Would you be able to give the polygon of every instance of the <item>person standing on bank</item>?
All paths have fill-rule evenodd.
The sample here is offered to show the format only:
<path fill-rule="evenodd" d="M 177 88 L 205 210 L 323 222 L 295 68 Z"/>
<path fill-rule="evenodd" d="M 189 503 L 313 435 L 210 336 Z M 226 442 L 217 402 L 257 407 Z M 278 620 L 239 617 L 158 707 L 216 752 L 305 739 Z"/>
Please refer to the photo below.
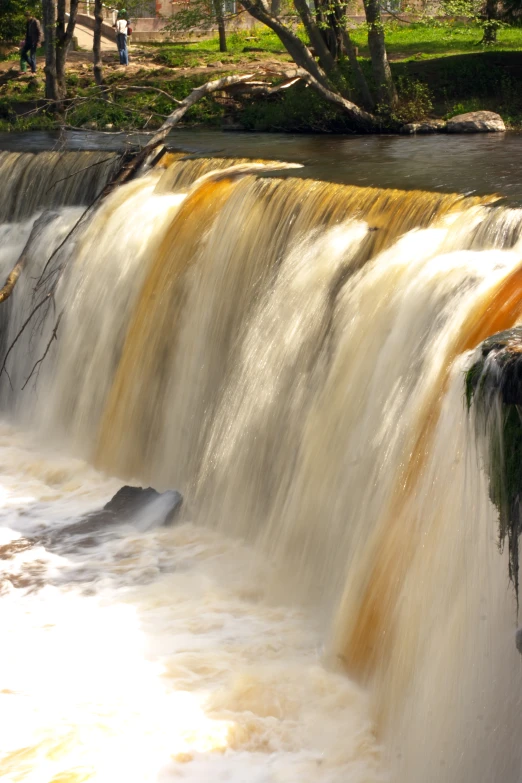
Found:
<path fill-rule="evenodd" d="M 36 72 L 36 51 L 43 39 L 41 27 L 39 22 L 28 10 L 25 15 L 26 17 L 26 33 L 25 40 L 20 53 L 20 61 L 28 64 L 33 74 Z"/>
<path fill-rule="evenodd" d="M 114 26 L 116 30 L 118 51 L 119 51 L 120 64 L 127 66 L 129 62 L 127 40 L 131 30 L 128 22 L 126 18 L 126 12 L 124 8 L 118 13 L 118 18 Z"/>

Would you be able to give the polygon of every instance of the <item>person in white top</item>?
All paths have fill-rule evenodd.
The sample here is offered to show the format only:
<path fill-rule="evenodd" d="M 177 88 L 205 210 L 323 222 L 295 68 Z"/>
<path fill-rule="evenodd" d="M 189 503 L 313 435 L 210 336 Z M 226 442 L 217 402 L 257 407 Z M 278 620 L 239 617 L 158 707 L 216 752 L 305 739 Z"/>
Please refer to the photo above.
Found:
<path fill-rule="evenodd" d="M 130 30 L 128 22 L 126 18 L 126 12 L 123 8 L 118 14 L 118 18 L 114 26 L 116 30 L 118 51 L 119 51 L 120 64 L 127 66 L 129 61 L 128 55 L 127 38 Z"/>

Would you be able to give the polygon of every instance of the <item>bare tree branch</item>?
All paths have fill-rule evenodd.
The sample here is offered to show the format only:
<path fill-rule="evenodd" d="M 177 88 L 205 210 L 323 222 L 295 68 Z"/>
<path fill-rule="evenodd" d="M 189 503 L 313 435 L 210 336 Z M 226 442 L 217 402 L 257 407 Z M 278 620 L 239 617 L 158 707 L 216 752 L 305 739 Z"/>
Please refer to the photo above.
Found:
<path fill-rule="evenodd" d="M 181 104 L 182 102 L 171 95 L 167 92 L 159 88 L 151 86 L 141 86 L 130 85 L 118 87 L 118 86 L 112 88 L 113 90 L 122 91 L 145 91 L 147 92 L 152 91 L 156 92 L 165 96 L 174 103 Z"/>
<path fill-rule="evenodd" d="M 74 172 L 70 174 L 65 177 L 58 179 L 50 186 L 46 192 L 46 194 L 50 192 L 56 185 L 73 177 L 90 169 L 103 164 L 114 161 L 114 157 L 110 157 L 89 165 Z"/>
<path fill-rule="evenodd" d="M 21 388 L 22 392 L 25 389 L 33 375 L 38 367 L 37 377 L 39 373 L 39 369 L 41 365 L 45 359 L 51 347 L 53 341 L 57 339 L 57 331 L 64 311 L 62 310 L 59 315 L 56 322 L 54 327 L 50 338 L 48 342 L 45 350 L 42 356 L 35 363 L 29 375 Z"/>
<path fill-rule="evenodd" d="M 0 368 L 0 377 L 4 371 L 5 371 L 9 378 L 9 375 L 6 368 L 7 360 L 11 352 L 33 317 L 44 304 L 48 303 L 52 293 L 48 293 L 33 309 L 13 340 L 6 353 L 1 367 Z"/>

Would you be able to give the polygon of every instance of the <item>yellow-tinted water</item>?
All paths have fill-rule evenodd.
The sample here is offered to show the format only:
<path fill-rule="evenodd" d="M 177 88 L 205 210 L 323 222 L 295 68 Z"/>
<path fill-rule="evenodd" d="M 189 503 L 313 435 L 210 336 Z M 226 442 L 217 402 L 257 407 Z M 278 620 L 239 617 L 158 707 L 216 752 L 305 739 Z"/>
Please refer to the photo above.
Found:
<path fill-rule="evenodd" d="M 275 176 L 270 161 L 173 159 L 113 194 L 56 262 L 68 262 L 57 293 L 56 309 L 65 308 L 59 341 L 24 397 L 17 393 L 46 344 L 52 324 L 19 340 L 1 393 L 4 409 L 32 436 L 4 427 L 0 442 L 4 481 L 2 520 L 7 567 L 0 600 L 11 642 L 2 651 L 0 700 L 9 728 L 1 741 L 3 774 L 20 781 L 208 781 L 371 783 L 386 779 L 408 783 L 516 783 L 520 768 L 520 665 L 513 641 L 514 602 L 508 588 L 506 559 L 496 547 L 496 517 L 463 401 L 463 379 L 473 351 L 486 336 L 521 320 L 520 213 L 485 200 L 421 192 L 384 191 Z M 184 492 L 182 523 L 168 530 L 149 512 L 83 545 L 59 531 L 82 514 L 103 504 L 125 479 Z M 46 229 L 19 285 L 4 336 L 8 345 L 32 306 L 32 281 L 79 212 L 67 208 Z M 0 262 L 8 269 L 32 230 L 30 222 L 2 227 Z"/>

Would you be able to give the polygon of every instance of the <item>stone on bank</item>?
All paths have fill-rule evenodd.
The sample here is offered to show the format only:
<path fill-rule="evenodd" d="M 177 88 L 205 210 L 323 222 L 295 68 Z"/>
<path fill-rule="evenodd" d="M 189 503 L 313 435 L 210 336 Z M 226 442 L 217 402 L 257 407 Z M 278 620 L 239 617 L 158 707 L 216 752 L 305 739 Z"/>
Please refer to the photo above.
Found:
<path fill-rule="evenodd" d="M 504 132 L 506 129 L 503 119 L 499 114 L 488 111 L 477 111 L 463 114 L 453 117 L 447 121 L 446 127 L 447 133 L 473 133 L 496 132 Z"/>

